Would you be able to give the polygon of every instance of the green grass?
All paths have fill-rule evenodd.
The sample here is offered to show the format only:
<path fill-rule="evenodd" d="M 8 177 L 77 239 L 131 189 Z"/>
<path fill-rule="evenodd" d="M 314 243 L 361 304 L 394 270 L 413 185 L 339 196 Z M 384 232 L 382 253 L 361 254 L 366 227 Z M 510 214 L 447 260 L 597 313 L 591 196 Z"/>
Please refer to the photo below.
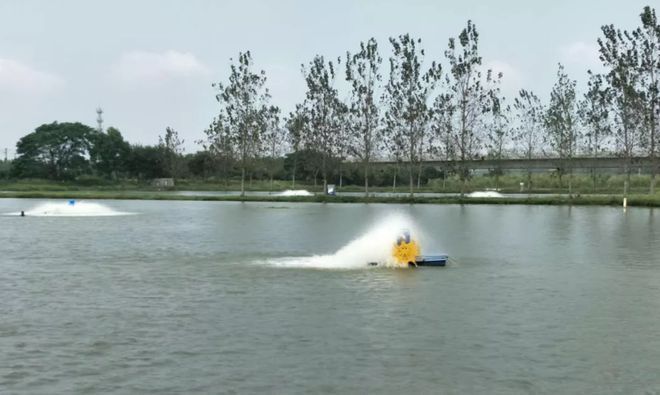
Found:
<path fill-rule="evenodd" d="M 111 181 L 96 177 L 87 176 L 75 181 L 23 180 L 0 180 L 0 191 L 152 191 L 159 190 L 145 182 L 133 180 Z M 552 174 L 533 174 L 532 189 L 527 189 L 527 176 L 523 174 L 505 174 L 496 179 L 492 176 L 477 176 L 467 182 L 466 192 L 493 188 L 497 188 L 506 193 L 520 192 L 520 183 L 525 182 L 524 192 L 541 193 L 567 193 L 568 176 L 563 177 L 561 186 L 557 176 Z M 621 175 L 598 175 L 595 180 L 589 175 L 580 174 L 572 177 L 573 193 L 587 194 L 592 193 L 622 194 L 625 177 Z M 182 179 L 177 181 L 174 190 L 211 191 L 233 191 L 240 190 L 240 180 L 208 180 Z M 294 187 L 289 180 L 276 180 L 272 183 L 268 180 L 247 180 L 245 187 L 247 191 L 281 191 L 287 189 L 304 189 L 314 192 L 321 192 L 322 184 L 313 185 L 298 182 Z M 430 180 L 428 184 L 414 190 L 417 192 L 460 192 L 463 183 L 456 177 L 451 177 L 446 180 L 438 179 Z M 645 194 L 649 190 L 650 177 L 646 175 L 631 176 L 630 192 L 636 194 Z M 409 192 L 408 179 L 398 178 L 398 187 L 394 190 L 391 186 L 369 187 L 370 192 Z M 362 192 L 365 188 L 361 185 L 343 185 L 340 190 L 344 192 Z"/>
<path fill-rule="evenodd" d="M 25 191 L 17 192 L 1 193 L 1 197 L 10 198 L 101 199 L 169 200 L 208 201 L 264 202 L 333 203 L 383 203 L 406 204 L 460 204 L 547 205 L 587 205 L 622 206 L 622 199 L 621 195 L 597 196 L 584 195 L 572 197 L 547 195 L 547 196 L 523 198 L 488 198 L 448 197 L 374 197 L 352 196 L 326 196 L 322 195 L 310 196 L 293 196 L 289 197 L 275 196 L 185 196 L 139 191 Z M 631 195 L 628 199 L 628 206 L 653 207 L 660 207 L 660 194 L 654 195 Z"/>
<path fill-rule="evenodd" d="M 158 189 L 147 184 L 131 180 L 116 182 L 92 177 L 76 181 L 60 182 L 44 180 L 32 180 L 0 181 L 0 197 L 45 198 L 113 199 L 186 200 L 321 202 L 352 203 L 478 204 L 533 204 L 556 205 L 602 205 L 621 206 L 624 175 L 602 175 L 597 177 L 596 189 L 590 175 L 573 175 L 573 187 L 574 197 L 558 196 L 552 194 L 567 193 L 564 176 L 564 188 L 559 188 L 559 179 L 549 174 L 535 174 L 533 178 L 534 187 L 530 192 L 547 194 L 547 196 L 524 198 L 479 198 L 443 197 L 386 197 L 340 196 L 332 197 L 320 195 L 308 197 L 248 196 L 181 196 L 163 193 Z M 631 176 L 631 194 L 628 201 L 629 206 L 660 206 L 660 192 L 653 195 L 646 194 L 650 180 L 648 176 Z M 235 191 L 240 189 L 240 180 L 223 181 L 177 180 L 175 190 L 208 191 Z M 280 191 L 294 188 L 289 181 L 276 180 L 272 183 L 266 179 L 246 183 L 246 191 Z M 444 189 L 442 180 L 433 180 L 428 184 L 415 192 L 459 192 L 461 187 L 461 181 L 456 178 L 446 180 Z M 499 186 L 502 192 L 509 193 L 520 192 L 520 182 L 526 182 L 526 175 L 507 174 L 500 177 Z M 495 177 L 479 176 L 470 180 L 467 186 L 468 191 L 495 188 Z M 304 189 L 318 193 L 322 192 L 322 187 L 297 183 L 295 189 Z M 363 186 L 351 185 L 340 188 L 341 192 L 363 192 Z M 370 192 L 392 192 L 392 187 L 370 187 Z M 408 187 L 401 183 L 396 192 L 408 192 Z M 603 194 L 608 196 L 593 196 L 592 193 Z"/>

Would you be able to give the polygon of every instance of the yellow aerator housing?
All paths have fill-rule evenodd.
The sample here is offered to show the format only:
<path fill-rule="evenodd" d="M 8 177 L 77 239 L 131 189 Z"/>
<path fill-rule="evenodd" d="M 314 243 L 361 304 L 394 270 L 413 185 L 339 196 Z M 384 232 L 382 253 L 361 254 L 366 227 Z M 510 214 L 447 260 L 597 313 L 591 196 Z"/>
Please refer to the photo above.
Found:
<path fill-rule="evenodd" d="M 405 232 L 403 237 L 399 237 L 396 243 L 393 247 L 392 254 L 397 265 L 406 267 L 410 264 L 416 264 L 416 259 L 420 254 L 420 249 L 418 244 L 416 241 L 411 239 L 409 233 Z"/>

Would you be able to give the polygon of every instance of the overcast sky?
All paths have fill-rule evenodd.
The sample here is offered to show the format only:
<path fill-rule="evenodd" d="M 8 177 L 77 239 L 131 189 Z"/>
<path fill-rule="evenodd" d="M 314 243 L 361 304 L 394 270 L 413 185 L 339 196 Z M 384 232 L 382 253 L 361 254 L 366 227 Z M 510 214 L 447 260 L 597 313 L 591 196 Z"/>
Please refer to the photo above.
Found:
<path fill-rule="evenodd" d="M 334 58 L 356 49 L 360 42 L 374 36 L 378 41 L 384 59 L 391 55 L 387 37 L 408 32 L 422 39 L 428 58 L 442 61 L 448 38 L 457 35 L 470 18 L 476 23 L 480 36 L 480 47 L 484 63 L 504 73 L 504 91 L 511 95 L 521 88 L 532 89 L 543 97 L 547 96 L 555 77 L 557 62 L 564 63 L 571 77 L 583 82 L 587 69 L 599 67 L 596 43 L 601 25 L 612 23 L 623 28 L 638 26 L 638 14 L 650 0 L 575 0 L 533 1 L 529 0 L 393 1 L 303 1 L 142 0 L 0 0 L 0 149 L 8 148 L 12 156 L 17 140 L 40 124 L 55 121 L 79 121 L 94 127 L 97 105 L 104 109 L 105 126 L 118 127 L 131 143 L 154 144 L 168 125 L 175 128 L 186 141 L 186 148 L 189 153 L 199 148 L 196 144 L 217 111 L 211 82 L 227 80 L 230 57 L 235 57 L 239 51 L 250 50 L 258 68 L 266 71 L 274 102 L 287 112 L 304 97 L 304 83 L 299 66 L 318 54 Z"/>

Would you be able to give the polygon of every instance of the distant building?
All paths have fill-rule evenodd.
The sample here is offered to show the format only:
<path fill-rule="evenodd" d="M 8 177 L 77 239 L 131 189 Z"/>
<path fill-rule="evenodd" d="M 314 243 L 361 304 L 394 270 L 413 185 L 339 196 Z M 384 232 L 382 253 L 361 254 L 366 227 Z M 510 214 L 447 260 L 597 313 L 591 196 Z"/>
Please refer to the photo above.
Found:
<path fill-rule="evenodd" d="M 158 188 L 172 188 L 175 186 L 174 179 L 172 178 L 157 178 L 152 180 L 151 185 Z"/>

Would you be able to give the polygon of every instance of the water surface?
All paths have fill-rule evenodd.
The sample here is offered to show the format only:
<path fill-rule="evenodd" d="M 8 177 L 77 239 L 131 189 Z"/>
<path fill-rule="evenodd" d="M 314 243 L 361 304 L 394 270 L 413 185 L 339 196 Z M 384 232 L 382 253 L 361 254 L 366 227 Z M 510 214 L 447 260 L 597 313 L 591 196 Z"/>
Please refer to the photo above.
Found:
<path fill-rule="evenodd" d="M 660 391 L 660 218 L 654 209 L 594 207 L 315 204 L 162 201 L 97 201 L 128 216 L 80 217 L 0 217 L 0 393 L 20 394 L 85 393 L 495 393 L 652 393 Z M 375 223 L 394 212 L 406 214 L 424 231 L 424 249 L 447 252 L 454 260 L 446 269 L 349 269 L 326 270 L 278 267 L 271 262 L 323 254 L 331 254 L 374 227 Z M 0 199 L 0 213 L 18 212 L 45 202 L 40 200 Z"/>

